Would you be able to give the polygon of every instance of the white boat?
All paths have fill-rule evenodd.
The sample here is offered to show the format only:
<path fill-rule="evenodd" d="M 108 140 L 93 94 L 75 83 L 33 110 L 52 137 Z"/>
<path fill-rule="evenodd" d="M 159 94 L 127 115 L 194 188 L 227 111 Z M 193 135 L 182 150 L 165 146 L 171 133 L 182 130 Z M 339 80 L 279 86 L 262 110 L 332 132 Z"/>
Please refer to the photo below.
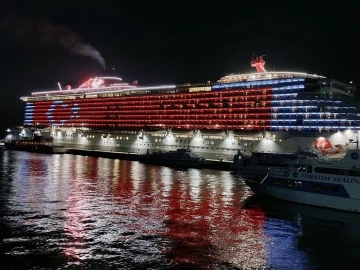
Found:
<path fill-rule="evenodd" d="M 266 177 L 262 181 L 245 180 L 246 183 L 255 193 L 293 202 L 341 210 L 356 212 L 360 211 L 360 150 L 348 150 L 344 158 L 337 160 L 325 160 L 316 158 L 299 160 L 296 164 L 290 165 L 286 168 L 270 168 Z"/>

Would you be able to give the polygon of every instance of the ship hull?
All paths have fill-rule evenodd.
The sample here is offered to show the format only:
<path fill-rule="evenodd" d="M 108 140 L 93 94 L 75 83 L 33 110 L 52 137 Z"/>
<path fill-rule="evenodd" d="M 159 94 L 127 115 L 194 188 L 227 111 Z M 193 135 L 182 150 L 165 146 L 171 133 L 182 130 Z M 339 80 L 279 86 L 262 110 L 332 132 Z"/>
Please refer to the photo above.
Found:
<path fill-rule="evenodd" d="M 259 135 L 259 133 L 240 135 L 230 134 L 230 136 L 197 134 L 193 133 L 185 134 L 172 134 L 170 135 L 165 132 L 145 133 L 140 134 L 138 131 L 127 132 L 114 130 L 108 131 L 102 131 L 90 130 L 85 132 L 77 129 L 59 129 L 55 131 L 53 130 L 43 131 L 54 138 L 54 143 L 63 147 L 81 150 L 119 152 L 123 152 L 137 154 L 146 154 L 147 152 L 162 151 L 171 151 L 178 149 L 190 147 L 191 151 L 198 154 L 202 157 L 207 159 L 224 160 L 233 160 L 234 155 L 240 151 L 244 154 L 250 156 L 252 152 L 270 152 L 274 153 L 285 152 L 296 152 L 300 148 L 306 151 L 313 151 L 323 156 L 330 157 L 341 157 L 346 153 L 347 149 L 354 148 L 355 145 L 346 143 L 351 139 L 356 140 L 356 134 L 344 132 L 330 133 L 320 133 L 309 136 L 291 136 L 286 132 L 268 133 Z M 327 144 L 318 144 L 319 139 L 326 140 Z"/>
<path fill-rule="evenodd" d="M 30 152 L 43 153 L 62 154 L 67 152 L 67 149 L 63 147 L 59 146 L 41 145 L 42 144 L 38 145 L 18 144 L 14 143 L 9 142 L 11 143 L 5 143 L 4 145 L 4 149 L 8 150 L 23 151 Z"/>

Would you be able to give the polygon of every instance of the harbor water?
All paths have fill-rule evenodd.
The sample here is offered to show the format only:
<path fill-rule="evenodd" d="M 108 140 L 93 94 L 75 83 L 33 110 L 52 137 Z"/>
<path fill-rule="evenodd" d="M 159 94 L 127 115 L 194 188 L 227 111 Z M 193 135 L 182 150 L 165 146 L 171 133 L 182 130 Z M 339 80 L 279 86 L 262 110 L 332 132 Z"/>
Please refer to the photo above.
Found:
<path fill-rule="evenodd" d="M 254 196 L 243 180 L 226 171 L 206 169 L 185 169 L 144 164 L 132 161 L 66 154 L 42 154 L 17 151 L 0 150 L 0 260 L 2 269 L 351 269 L 360 263 L 360 215 L 263 198 Z"/>

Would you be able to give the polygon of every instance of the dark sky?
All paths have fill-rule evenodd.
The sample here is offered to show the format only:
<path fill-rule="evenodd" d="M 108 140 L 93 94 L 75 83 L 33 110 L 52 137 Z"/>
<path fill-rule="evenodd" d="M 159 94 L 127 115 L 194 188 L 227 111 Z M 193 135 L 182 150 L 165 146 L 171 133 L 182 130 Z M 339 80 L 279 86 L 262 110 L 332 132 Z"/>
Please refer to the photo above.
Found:
<path fill-rule="evenodd" d="M 202 1 L 202 5 L 194 1 L 169 1 L 156 4 L 155 1 L 128 1 L 64 1 L 7 1 L 10 3 L 0 3 L 0 34 L 1 70 L 0 129 L 22 124 L 22 106 L 19 98 L 34 91 L 56 89 L 58 83 L 77 86 L 87 78 L 100 72 L 103 68 L 93 58 L 75 54 L 74 47 L 64 47 L 63 39 L 54 35 L 76 34 L 85 44 L 89 44 L 98 50 L 105 60 L 108 70 L 115 68 L 115 74 L 127 82 L 137 80 L 142 85 L 194 82 L 215 81 L 227 73 L 250 72 L 249 61 L 253 52 L 265 56 L 267 70 L 301 71 L 320 74 L 346 81 L 359 81 L 359 19 L 358 4 L 356 0 L 330 1 L 232 1 Z M 52 26 L 45 31 L 55 30 L 51 34 L 37 31 L 39 25 Z"/>

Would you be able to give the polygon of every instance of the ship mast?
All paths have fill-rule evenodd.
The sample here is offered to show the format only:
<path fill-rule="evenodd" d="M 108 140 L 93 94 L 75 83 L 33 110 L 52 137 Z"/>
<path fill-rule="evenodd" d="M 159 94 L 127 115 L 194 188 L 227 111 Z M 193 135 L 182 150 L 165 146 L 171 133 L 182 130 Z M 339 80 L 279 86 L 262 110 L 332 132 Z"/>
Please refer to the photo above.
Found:
<path fill-rule="evenodd" d="M 258 73 L 265 73 L 267 72 L 264 67 L 265 65 L 265 61 L 263 60 L 263 56 L 265 55 L 259 56 L 255 56 L 255 54 L 253 54 L 252 57 L 250 64 L 251 64 L 251 67 L 255 67 Z"/>

